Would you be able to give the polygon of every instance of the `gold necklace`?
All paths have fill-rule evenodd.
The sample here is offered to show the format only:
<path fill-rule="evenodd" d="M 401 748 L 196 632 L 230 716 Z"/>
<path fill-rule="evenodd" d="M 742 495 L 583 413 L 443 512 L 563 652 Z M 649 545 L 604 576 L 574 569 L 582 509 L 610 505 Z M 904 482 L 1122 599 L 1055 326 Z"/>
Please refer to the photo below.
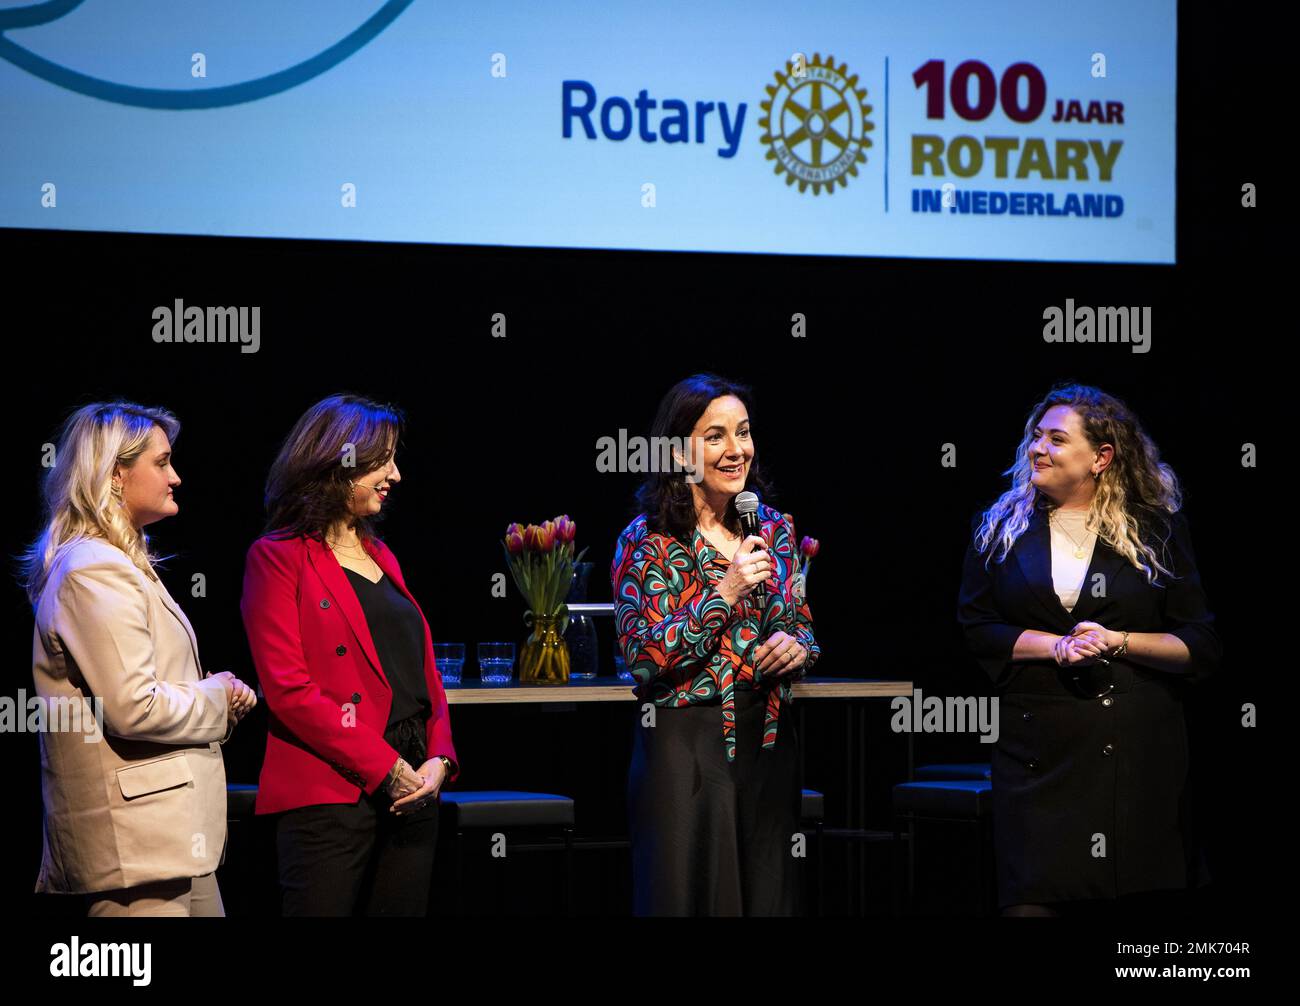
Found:
<path fill-rule="evenodd" d="M 1085 549 L 1080 543 L 1076 541 L 1056 515 L 1054 512 L 1051 516 L 1055 519 L 1056 526 L 1067 536 L 1075 546 L 1073 553 L 1074 558 L 1082 560 L 1085 556 Z"/>
<path fill-rule="evenodd" d="M 358 541 L 356 545 L 348 547 L 354 549 L 359 549 L 361 553 L 359 556 L 352 551 L 347 551 L 336 542 L 329 545 L 332 550 L 342 555 L 355 561 L 362 562 L 374 563 L 373 557 L 365 550 L 363 545 Z"/>

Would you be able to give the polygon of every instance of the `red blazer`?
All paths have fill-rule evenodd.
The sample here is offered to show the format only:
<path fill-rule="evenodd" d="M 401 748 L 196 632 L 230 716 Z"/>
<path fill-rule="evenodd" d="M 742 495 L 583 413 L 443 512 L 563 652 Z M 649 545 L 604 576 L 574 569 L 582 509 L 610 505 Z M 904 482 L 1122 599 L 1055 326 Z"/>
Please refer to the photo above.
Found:
<path fill-rule="evenodd" d="M 280 540 L 262 536 L 248 550 L 240 609 L 269 716 L 267 745 L 256 804 L 257 814 L 268 814 L 313 804 L 354 803 L 363 790 L 372 794 L 380 786 L 400 754 L 383 739 L 393 695 L 381 668 L 361 605 L 337 560 L 324 544 L 303 536 Z M 448 783 L 459 775 L 445 694 L 435 663 L 429 626 L 421 611 L 425 637 L 424 667 L 432 711 L 427 727 L 427 757 L 446 755 L 454 764 Z M 384 572 L 414 605 L 394 554 L 377 540 L 366 548 Z"/>

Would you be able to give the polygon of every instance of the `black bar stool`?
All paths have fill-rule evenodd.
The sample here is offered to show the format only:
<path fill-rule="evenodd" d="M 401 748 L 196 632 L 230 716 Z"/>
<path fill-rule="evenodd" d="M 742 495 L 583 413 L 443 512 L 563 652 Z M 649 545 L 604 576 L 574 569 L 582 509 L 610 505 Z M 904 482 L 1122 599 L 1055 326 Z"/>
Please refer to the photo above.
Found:
<path fill-rule="evenodd" d="M 258 791 L 258 784 L 246 784 L 228 783 L 226 788 L 227 792 L 227 822 L 236 822 L 252 820 L 255 814 L 255 804 Z"/>
<path fill-rule="evenodd" d="M 922 766 L 916 769 L 913 777 L 915 781 L 970 780 L 991 780 L 991 763 L 942 763 Z"/>
<path fill-rule="evenodd" d="M 899 838 L 905 824 L 907 836 L 906 898 L 908 911 L 912 908 L 915 892 L 915 847 L 916 823 L 923 820 L 954 822 L 970 825 L 975 835 L 975 867 L 978 878 L 979 902 L 982 914 L 989 915 L 991 900 L 988 880 L 991 870 L 986 862 L 992 818 L 992 780 L 981 778 L 969 779 L 923 780 L 896 784 L 893 791 L 894 833 Z"/>
<path fill-rule="evenodd" d="M 459 914 L 464 914 L 462 873 L 464 862 L 465 831 L 469 830 L 502 832 L 519 829 L 557 829 L 561 832 L 564 850 L 564 899 L 566 917 L 573 914 L 572 876 L 575 815 L 574 799 L 566 796 L 543 793 L 501 790 L 480 791 L 445 791 L 440 794 L 442 823 L 455 832 L 456 905 Z M 502 900 L 504 908 L 504 884 L 502 884 Z"/>
<path fill-rule="evenodd" d="M 823 793 L 815 790 L 804 788 L 801 797 L 801 823 L 805 828 L 811 826 L 814 830 L 816 838 L 817 886 L 816 915 L 820 918 L 824 913 L 824 852 L 825 840 L 824 829 L 825 811 L 824 807 L 825 801 Z"/>

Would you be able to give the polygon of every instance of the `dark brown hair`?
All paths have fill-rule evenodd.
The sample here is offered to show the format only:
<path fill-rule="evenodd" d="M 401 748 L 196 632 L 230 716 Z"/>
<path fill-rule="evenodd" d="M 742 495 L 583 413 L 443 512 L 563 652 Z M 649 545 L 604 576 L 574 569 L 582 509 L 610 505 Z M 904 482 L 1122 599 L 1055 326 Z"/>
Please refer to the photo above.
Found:
<path fill-rule="evenodd" d="M 398 446 L 406 419 L 401 409 L 351 394 L 334 394 L 308 409 L 289 432 L 267 476 L 265 505 L 268 517 L 265 530 L 279 538 L 305 536 L 322 541 L 328 528 L 338 521 L 353 517 L 349 507 L 353 479 L 384 466 Z M 362 540 L 374 537 L 371 517 L 355 517 L 355 529 Z"/>
<path fill-rule="evenodd" d="M 754 418 L 753 395 L 751 388 L 710 373 L 699 373 L 683 379 L 671 388 L 660 402 L 651 430 L 651 438 L 676 438 L 681 441 L 689 440 L 696 424 L 714 399 L 729 396 L 737 397 L 745 406 L 752 424 Z M 636 494 L 636 512 L 647 514 L 647 525 L 650 530 L 669 534 L 687 543 L 691 541 L 697 520 L 693 493 L 682 471 L 650 472 Z M 757 493 L 766 505 L 772 489 L 761 473 L 756 447 L 744 488 Z M 733 497 L 723 518 L 724 525 L 733 535 L 740 532 L 739 518 Z"/>

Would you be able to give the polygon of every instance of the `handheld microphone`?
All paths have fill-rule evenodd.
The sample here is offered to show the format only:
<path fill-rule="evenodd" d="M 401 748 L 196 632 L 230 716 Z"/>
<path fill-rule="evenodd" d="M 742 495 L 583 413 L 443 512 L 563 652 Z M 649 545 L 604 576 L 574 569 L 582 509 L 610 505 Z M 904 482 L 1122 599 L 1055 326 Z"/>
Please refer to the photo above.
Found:
<path fill-rule="evenodd" d="M 752 535 L 761 536 L 761 522 L 758 515 L 759 501 L 757 494 L 751 491 L 743 491 L 735 496 L 735 503 L 741 527 L 742 540 Z M 766 582 L 760 582 L 757 586 L 756 592 L 761 604 L 766 605 Z"/>

